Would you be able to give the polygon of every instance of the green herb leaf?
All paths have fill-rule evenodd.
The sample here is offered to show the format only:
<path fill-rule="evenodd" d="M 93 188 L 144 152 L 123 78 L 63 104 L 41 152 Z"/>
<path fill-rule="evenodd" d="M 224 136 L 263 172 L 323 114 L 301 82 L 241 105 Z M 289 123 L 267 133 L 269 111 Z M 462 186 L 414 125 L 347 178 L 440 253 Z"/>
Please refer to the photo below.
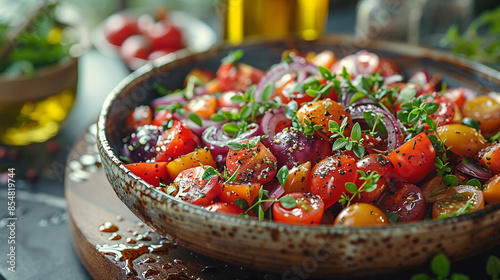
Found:
<path fill-rule="evenodd" d="M 355 141 L 360 141 L 362 136 L 361 131 L 360 123 L 356 122 L 353 127 L 351 133 L 351 138 Z"/>
<path fill-rule="evenodd" d="M 353 194 L 357 192 L 358 192 L 358 190 L 356 184 L 355 184 L 351 182 L 347 182 L 345 185 L 346 188 L 349 193 Z"/>
<path fill-rule="evenodd" d="M 249 208 L 249 204 L 248 204 L 247 200 L 244 200 L 246 199 L 239 197 L 241 198 L 237 198 L 234 200 L 234 204 L 239 208 L 243 210 L 247 210 Z"/>
<path fill-rule="evenodd" d="M 245 102 L 244 98 L 243 97 L 243 96 L 237 94 L 237 95 L 232 96 L 230 99 L 231 102 L 235 104 L 239 104 Z"/>
<path fill-rule="evenodd" d="M 294 100 L 292 100 L 286 105 L 285 110 L 285 116 L 289 119 L 293 119 L 295 116 L 296 118 L 296 113 L 298 109 L 298 105 L 296 101 Z"/>
<path fill-rule="evenodd" d="M 500 260 L 498 257 L 494 256 L 490 256 L 487 261 L 486 268 L 486 270 L 487 274 L 491 276 L 500 274 Z"/>
<path fill-rule="evenodd" d="M 318 66 L 318 70 L 319 70 L 322 76 L 325 80 L 332 80 L 334 78 L 331 72 L 331 71 L 326 68 L 322 66 Z"/>
<path fill-rule="evenodd" d="M 272 94 L 274 90 L 273 84 L 268 84 L 264 89 L 261 97 L 264 102 L 267 103 L 272 95 Z"/>
<path fill-rule="evenodd" d="M 365 153 L 365 147 L 361 145 L 353 145 L 353 146 L 352 150 L 357 157 L 360 158 L 364 157 Z"/>
<path fill-rule="evenodd" d="M 232 123 L 227 123 L 223 125 L 222 128 L 227 134 L 235 136 L 240 130 L 240 128 L 236 125 Z"/>
<path fill-rule="evenodd" d="M 249 148 L 253 148 L 253 147 L 257 146 L 260 141 L 261 137 L 260 136 L 256 136 L 251 138 L 250 138 L 248 142 L 249 146 Z"/>
<path fill-rule="evenodd" d="M 246 145 L 235 141 L 231 141 L 227 143 L 227 145 L 230 149 L 231 150 L 239 151 L 240 150 L 246 148 Z"/>
<path fill-rule="evenodd" d="M 391 212 L 383 212 L 387 215 L 386 216 L 390 222 L 395 224 L 396 223 L 397 223 L 399 217 L 398 214 Z"/>
<path fill-rule="evenodd" d="M 349 105 L 351 105 L 355 102 L 367 96 L 365 94 L 361 92 L 357 92 L 357 93 L 353 95 L 349 103 Z"/>
<path fill-rule="evenodd" d="M 438 109 L 439 109 L 440 105 L 434 102 L 426 102 L 422 104 L 422 107 L 426 112 L 425 116 L 426 115 L 435 113 Z"/>
<path fill-rule="evenodd" d="M 230 52 L 229 53 L 227 56 L 222 59 L 222 61 L 231 64 L 236 64 L 241 58 L 244 54 L 244 51 L 240 49 Z"/>
<path fill-rule="evenodd" d="M 338 138 L 334 143 L 332 146 L 332 151 L 335 151 L 344 148 L 349 141 L 346 139 L 342 138 Z"/>
<path fill-rule="evenodd" d="M 280 198 L 279 201 L 284 208 L 287 209 L 292 209 L 296 207 L 297 206 L 297 202 L 296 202 L 295 198 L 292 197 L 288 195 L 287 195 Z"/>
<path fill-rule="evenodd" d="M 264 209 L 262 205 L 263 204 L 259 204 L 258 209 L 258 217 L 259 221 L 263 221 L 265 217 L 265 214 Z"/>
<path fill-rule="evenodd" d="M 280 186 L 285 186 L 285 184 L 289 175 L 289 171 L 287 166 L 285 165 L 280 168 L 281 169 L 277 172 L 277 176 L 279 183 L 282 185 Z"/>
<path fill-rule="evenodd" d="M 208 180 L 212 178 L 214 176 L 221 176 L 221 174 L 216 170 L 212 167 L 208 167 L 204 172 L 202 176 L 202 180 Z"/>
<path fill-rule="evenodd" d="M 432 271 L 436 276 L 444 278 L 448 276 L 450 273 L 450 263 L 446 256 L 444 254 L 440 253 L 439 253 L 432 258 L 430 266 Z"/>
<path fill-rule="evenodd" d="M 476 179 L 472 179 L 470 180 L 465 184 L 468 185 L 475 186 L 479 188 L 481 191 L 482 189 L 482 185 L 480 181 Z"/>
<path fill-rule="evenodd" d="M 454 175 L 447 175 L 443 176 L 443 183 L 449 187 L 453 187 L 458 185 L 458 178 Z"/>
<path fill-rule="evenodd" d="M 417 92 L 416 91 L 414 88 L 406 87 L 404 88 L 403 88 L 399 94 L 398 98 L 396 101 L 396 103 L 408 102 L 409 101 L 415 97 Z"/>
<path fill-rule="evenodd" d="M 373 112 L 371 111 L 364 111 L 363 114 L 363 118 L 368 121 L 374 119 L 375 117 L 374 115 L 373 117 Z"/>
<path fill-rule="evenodd" d="M 120 156 L 118 157 L 120 161 L 121 161 L 125 164 L 129 164 L 133 162 L 130 160 L 131 159 L 125 156 Z"/>
<path fill-rule="evenodd" d="M 463 124 L 472 128 L 477 129 L 475 130 L 480 131 L 480 124 L 476 120 L 469 117 L 466 117 L 462 119 L 462 124 Z"/>
<path fill-rule="evenodd" d="M 190 120 L 194 122 L 194 123 L 200 127 L 202 127 L 203 123 L 202 125 L 202 120 L 199 115 L 198 115 L 195 113 L 190 113 L 188 117 L 189 117 Z"/>

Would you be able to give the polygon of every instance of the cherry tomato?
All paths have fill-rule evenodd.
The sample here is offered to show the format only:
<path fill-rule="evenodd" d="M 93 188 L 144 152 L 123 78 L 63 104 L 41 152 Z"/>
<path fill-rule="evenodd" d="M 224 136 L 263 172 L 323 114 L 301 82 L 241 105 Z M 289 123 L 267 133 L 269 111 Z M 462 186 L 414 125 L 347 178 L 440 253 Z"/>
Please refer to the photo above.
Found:
<path fill-rule="evenodd" d="M 361 198 L 355 196 L 353 200 L 354 203 L 358 202 L 371 203 L 379 198 L 386 188 L 388 184 L 388 180 L 394 168 L 392 164 L 386 156 L 382 155 L 373 154 L 365 157 L 358 161 L 356 165 L 357 165 L 358 170 L 364 171 L 368 175 L 372 172 L 376 171 L 381 176 L 377 182 L 377 186 L 376 189 L 370 192 L 361 192 Z M 355 184 L 359 187 L 366 181 L 359 178 L 358 179 Z"/>
<path fill-rule="evenodd" d="M 124 166 L 137 176 L 141 178 L 149 184 L 154 185 L 152 186 L 159 187 L 160 183 L 165 184 L 171 183 L 172 179 L 167 174 L 166 162 L 142 162 L 138 163 L 124 164 Z"/>
<path fill-rule="evenodd" d="M 154 125 L 161 127 L 166 124 L 169 120 L 171 120 L 175 119 L 171 111 L 163 110 L 161 110 L 156 112 L 153 120 L 151 124 Z"/>
<path fill-rule="evenodd" d="M 108 17 L 104 23 L 103 28 L 104 35 L 108 42 L 116 46 L 121 46 L 126 39 L 133 35 L 138 34 L 138 30 L 136 18 L 130 15 L 126 14 L 114 14 Z"/>
<path fill-rule="evenodd" d="M 482 191 L 484 199 L 487 203 L 491 204 L 495 204 L 500 203 L 500 174 L 497 174 L 488 180 L 483 186 Z"/>
<path fill-rule="evenodd" d="M 374 72 L 376 73 L 379 72 L 381 73 L 381 76 L 385 77 L 393 75 L 399 73 L 401 73 L 398 66 L 392 61 L 388 59 L 384 58 L 379 58 L 379 63 Z"/>
<path fill-rule="evenodd" d="M 239 172 L 235 180 L 239 182 L 252 182 L 264 184 L 272 180 L 277 171 L 276 158 L 262 143 L 259 142 L 255 147 L 241 149 L 237 151 L 233 150 L 229 150 L 226 161 L 227 170 L 231 177 L 235 172 Z M 242 141 L 243 144 L 248 143 L 248 139 L 247 141 Z"/>
<path fill-rule="evenodd" d="M 211 70 L 206 68 L 194 68 L 187 74 L 185 79 L 184 80 L 184 86 L 187 86 L 187 83 L 190 78 L 191 77 L 195 77 L 200 83 L 205 84 L 212 80 L 216 77 L 215 73 Z"/>
<path fill-rule="evenodd" d="M 156 162 L 169 162 L 179 157 L 187 154 L 192 152 L 196 149 L 200 147 L 200 141 L 196 135 L 194 135 L 192 131 L 179 121 L 174 121 L 174 125 L 170 129 L 166 130 L 158 140 L 157 149 L 158 152 L 156 158 Z"/>
<path fill-rule="evenodd" d="M 168 20 L 162 20 L 157 22 L 152 26 L 148 29 L 146 31 L 145 35 L 149 38 L 154 49 L 158 50 L 163 49 L 168 49 L 177 50 L 183 48 L 184 46 L 183 38 L 182 33 L 179 28 L 174 25 Z"/>
<path fill-rule="evenodd" d="M 285 193 L 292 193 L 296 192 L 309 193 L 309 183 L 311 168 L 311 162 L 308 161 L 298 165 L 291 168 L 284 186 L 283 187 Z"/>
<path fill-rule="evenodd" d="M 479 151 L 477 158 L 480 163 L 491 171 L 496 174 L 500 174 L 500 143 L 496 143 Z"/>
<path fill-rule="evenodd" d="M 445 91 L 444 95 L 459 107 L 462 107 L 465 102 L 466 102 L 467 98 L 465 92 L 465 91 L 470 89 L 468 89 L 463 87 L 459 87 L 455 88 L 449 88 Z"/>
<path fill-rule="evenodd" d="M 485 133 L 493 132 L 497 131 L 500 126 L 500 104 L 493 98 L 489 96 L 479 96 L 467 102 L 466 101 L 462 109 L 464 116 L 472 118 L 479 122 L 480 124 L 481 131 Z"/>
<path fill-rule="evenodd" d="M 195 151 L 179 157 L 171 161 L 167 165 L 167 172 L 170 178 L 175 178 L 184 170 L 194 167 L 200 166 L 200 165 L 208 167 L 210 166 L 216 168 L 216 164 L 210 151 L 208 147 L 197 149 Z"/>
<path fill-rule="evenodd" d="M 126 121 L 125 119 L 125 124 L 127 131 L 134 130 L 136 130 L 138 127 L 152 123 L 153 115 L 152 110 L 149 106 L 145 105 L 140 105 L 131 110 L 127 116 Z"/>
<path fill-rule="evenodd" d="M 311 171 L 310 184 L 310 192 L 321 197 L 322 198 L 326 208 L 328 208 L 338 201 L 343 193 L 348 191 L 344 185 L 348 182 L 356 182 L 358 175 L 355 159 L 344 155 L 339 156 L 334 156 L 328 157 L 316 164 Z"/>
<path fill-rule="evenodd" d="M 322 66 L 328 69 L 329 69 L 333 66 L 336 61 L 336 59 L 335 55 L 332 51 L 328 50 L 326 50 L 319 53 L 313 58 L 311 62 L 316 65 L 318 66 Z"/>
<path fill-rule="evenodd" d="M 416 136 L 389 154 L 388 157 L 394 167 L 394 177 L 399 180 L 415 183 L 423 179 L 428 174 L 435 169 L 434 161 L 435 155 L 435 151 L 430 140 L 425 133 L 421 133 Z"/>
<path fill-rule="evenodd" d="M 484 208 L 484 200 L 483 193 L 476 186 L 460 185 L 445 190 L 441 192 L 432 207 L 432 215 L 433 219 L 438 219 L 472 212 Z"/>
<path fill-rule="evenodd" d="M 324 208 L 324 203 L 320 197 L 312 194 L 299 192 L 301 193 L 291 193 L 287 195 L 294 198 L 296 202 L 296 206 L 290 209 L 285 207 L 278 201 L 273 204 L 273 217 L 276 222 L 291 224 L 302 225 L 315 225 L 320 224 L 323 216 Z"/>
<path fill-rule="evenodd" d="M 261 187 L 261 184 L 252 182 L 248 183 L 231 183 L 221 184 L 221 188 L 219 192 L 219 198 L 221 202 L 230 203 L 234 203 L 235 199 L 242 198 L 247 201 L 248 205 L 252 205 L 253 202 L 258 195 L 259 191 Z"/>
<path fill-rule="evenodd" d="M 220 83 L 221 87 L 223 91 L 228 91 L 232 90 L 241 91 L 245 91 L 247 87 L 253 84 L 257 84 L 264 75 L 265 74 L 262 70 L 258 69 L 246 64 L 240 63 L 233 64 L 227 62 L 223 62 L 217 71 L 217 77 Z"/>
<path fill-rule="evenodd" d="M 197 167 L 190 168 L 183 171 L 178 175 L 174 181 L 178 189 L 175 195 L 176 198 L 193 204 L 207 206 L 217 197 L 220 189 L 220 185 L 218 176 L 214 176 L 207 180 L 203 180 L 202 178 L 205 171 L 208 167 L 197 166 Z"/>
<path fill-rule="evenodd" d="M 407 222 L 420 220 L 424 217 L 426 209 L 426 202 L 422 190 L 417 186 L 412 184 L 400 183 L 397 187 L 395 191 L 388 194 L 382 199 L 378 206 L 381 210 L 387 213 L 392 213 L 398 216 L 397 222 Z"/>
<path fill-rule="evenodd" d="M 481 134 L 475 129 L 465 125 L 459 124 L 450 124 L 446 125 L 437 127 L 437 133 L 441 139 L 447 139 L 445 143 L 446 146 L 451 147 L 451 151 L 455 154 L 465 156 L 472 157 L 476 156 L 478 152 L 482 149 L 486 148 L 489 144 L 486 140 L 482 134 Z"/>
<path fill-rule="evenodd" d="M 189 101 L 186 106 L 187 111 L 190 112 L 196 113 L 198 115 L 203 119 L 210 119 L 211 115 L 216 113 L 217 107 L 217 103 L 218 105 L 217 99 L 214 95 L 210 95 L 206 94 L 206 95 L 197 96 Z"/>
<path fill-rule="evenodd" d="M 371 204 L 365 203 L 355 203 L 342 210 L 336 218 L 334 222 L 334 226 L 351 227 L 379 226 L 388 224 L 388 220 L 386 216 L 380 209 L 375 206 Z"/>
<path fill-rule="evenodd" d="M 324 132 L 329 136 L 333 135 L 333 132 L 329 131 L 329 121 L 335 121 L 340 125 L 345 117 L 347 120 L 347 126 L 344 132 L 344 136 L 349 136 L 353 126 L 353 123 L 351 119 L 350 114 L 346 112 L 345 108 L 336 102 L 329 99 L 320 100 L 313 103 L 309 103 L 301 106 L 297 112 L 297 116 L 300 121 L 304 124 L 308 122 L 315 124 L 320 125 Z"/>
<path fill-rule="evenodd" d="M 433 102 L 438 104 L 439 105 L 439 109 L 435 112 L 434 113 L 429 115 L 435 122 L 436 124 L 443 125 L 449 124 L 453 121 L 455 113 L 455 109 L 452 102 L 445 96 L 439 96 L 434 99 L 430 99 L 423 102 Z M 424 129 L 428 129 L 430 127 L 426 124 L 424 124 Z"/>
<path fill-rule="evenodd" d="M 120 48 L 120 55 L 123 60 L 132 68 L 138 68 L 146 63 L 149 56 L 152 51 L 150 42 L 147 38 L 142 35 L 133 35 L 124 41 Z"/>
<path fill-rule="evenodd" d="M 223 213 L 239 215 L 245 212 L 245 210 L 241 209 L 235 205 L 231 203 L 217 202 L 215 203 L 214 203 L 204 207 L 207 210 L 213 212 Z"/>

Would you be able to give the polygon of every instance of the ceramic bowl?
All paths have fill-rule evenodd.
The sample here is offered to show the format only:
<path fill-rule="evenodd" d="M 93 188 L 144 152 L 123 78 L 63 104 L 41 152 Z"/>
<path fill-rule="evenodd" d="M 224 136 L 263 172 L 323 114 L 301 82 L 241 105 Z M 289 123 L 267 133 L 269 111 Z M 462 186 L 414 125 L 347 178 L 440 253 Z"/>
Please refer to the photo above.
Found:
<path fill-rule="evenodd" d="M 286 225 L 277 223 L 242 219 L 235 216 L 209 212 L 196 206 L 174 199 L 155 189 L 123 167 L 118 157 L 123 136 L 120 129 L 128 112 L 137 105 L 147 104 L 155 97 L 154 82 L 161 82 L 172 88 L 181 87 L 184 76 L 194 67 L 207 67 L 215 70 L 229 49 L 241 48 L 246 52 L 243 61 L 264 69 L 279 61 L 281 52 L 285 49 L 293 48 L 316 51 L 331 49 L 339 58 L 363 48 L 389 58 L 399 65 L 406 74 L 421 68 L 426 68 L 432 73 L 440 73 L 449 87 L 462 86 L 470 87 L 481 93 L 500 90 L 500 73 L 488 67 L 438 51 L 405 44 L 379 41 L 362 44 L 354 44 L 353 38 L 348 36 L 329 36 L 313 42 L 299 41 L 292 39 L 252 42 L 236 47 L 224 46 L 201 53 L 180 53 L 175 57 L 168 57 L 153 66 L 142 68 L 129 76 L 114 89 L 105 102 L 98 121 L 98 147 L 107 177 L 119 198 L 142 220 L 160 233 L 171 237 L 181 245 L 200 253 L 229 263 L 275 273 L 283 273 L 283 278 L 295 273 L 300 280 L 310 276 L 339 276 L 360 277 L 395 272 L 423 265 L 437 252 L 445 253 L 451 260 L 466 258 L 492 247 L 500 241 L 500 205 L 494 205 L 483 210 L 444 220 L 434 220 L 381 227 L 353 228 L 342 228 L 324 225 L 314 227 Z"/>

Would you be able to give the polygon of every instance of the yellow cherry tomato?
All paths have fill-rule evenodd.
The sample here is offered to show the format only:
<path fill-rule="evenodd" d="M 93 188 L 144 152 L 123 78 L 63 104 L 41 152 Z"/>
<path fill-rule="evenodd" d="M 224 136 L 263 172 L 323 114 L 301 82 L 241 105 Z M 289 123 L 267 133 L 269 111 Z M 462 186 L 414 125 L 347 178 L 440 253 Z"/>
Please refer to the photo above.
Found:
<path fill-rule="evenodd" d="M 377 207 L 371 204 L 365 203 L 355 203 L 342 210 L 339 215 L 335 218 L 334 226 L 353 227 L 358 227 L 375 226 L 384 225 L 388 224 L 388 220 L 385 214 Z"/>
<path fill-rule="evenodd" d="M 444 125 L 437 128 L 437 132 L 441 139 L 447 139 L 445 143 L 446 146 L 451 146 L 451 151 L 458 155 L 463 155 L 467 156 L 472 157 L 476 156 L 481 149 L 485 148 L 490 145 L 486 140 L 482 134 L 481 134 L 475 129 L 465 125 L 459 124 L 447 124 L 449 125 Z"/>
<path fill-rule="evenodd" d="M 216 164 L 211 153 L 209 149 L 205 147 L 205 148 L 200 149 L 177 158 L 167 164 L 166 169 L 167 167 L 167 172 L 171 179 L 175 179 L 179 173 L 180 173 L 184 170 L 194 167 L 200 166 L 202 164 L 205 166 L 211 166 L 216 168 Z"/>
<path fill-rule="evenodd" d="M 284 186 L 285 193 L 291 193 L 295 192 L 308 193 L 309 191 L 309 177 L 311 169 L 311 164 L 308 160 L 307 162 L 301 164 L 297 166 L 295 166 L 289 170 L 289 174 Z"/>
<path fill-rule="evenodd" d="M 488 180 L 483 186 L 482 192 L 485 201 L 490 204 L 495 204 L 500 203 L 500 174 L 497 174 Z"/>
<path fill-rule="evenodd" d="M 304 124 L 308 123 L 320 125 L 328 137 L 334 134 L 329 131 L 329 121 L 331 120 L 337 122 L 340 126 L 344 118 L 347 118 L 347 126 L 344 132 L 344 135 L 349 136 L 353 126 L 353 123 L 351 119 L 350 114 L 346 112 L 344 107 L 336 102 L 332 100 L 327 98 L 328 99 L 316 101 L 312 103 L 308 103 L 299 108 L 297 112 L 297 116 L 301 123 Z"/>
<path fill-rule="evenodd" d="M 489 96 L 479 96 L 467 102 L 463 106 L 462 110 L 465 117 L 469 117 L 474 119 L 480 123 L 481 131 L 485 133 L 494 132 L 500 128 L 500 104 L 493 98 Z"/>

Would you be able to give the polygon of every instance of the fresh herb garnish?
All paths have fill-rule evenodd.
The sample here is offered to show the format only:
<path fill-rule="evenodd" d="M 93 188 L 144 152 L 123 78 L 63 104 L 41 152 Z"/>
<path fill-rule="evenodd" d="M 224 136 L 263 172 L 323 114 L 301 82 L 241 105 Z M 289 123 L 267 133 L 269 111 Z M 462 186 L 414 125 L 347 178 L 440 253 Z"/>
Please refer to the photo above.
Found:
<path fill-rule="evenodd" d="M 358 188 L 356 184 L 352 182 L 347 182 L 345 185 L 347 190 L 350 194 L 343 193 L 339 201 L 344 207 L 348 207 L 352 201 L 356 197 L 361 198 L 363 192 L 367 192 L 367 193 L 371 192 L 375 190 L 377 186 L 377 182 L 381 176 L 378 172 L 374 171 L 367 175 L 364 171 L 358 170 L 358 172 L 360 175 L 360 179 L 364 181 L 362 185 Z"/>
<path fill-rule="evenodd" d="M 333 132 L 332 138 L 337 138 L 332 146 L 332 151 L 335 151 L 344 148 L 349 151 L 352 151 L 357 157 L 362 158 L 365 153 L 365 148 L 362 144 L 364 140 L 362 137 L 361 127 L 360 127 L 359 123 L 355 123 L 351 131 L 350 138 L 344 135 L 345 130 L 348 124 L 348 119 L 347 117 L 342 120 L 341 126 L 336 122 L 332 120 L 329 121 L 329 131 Z"/>

